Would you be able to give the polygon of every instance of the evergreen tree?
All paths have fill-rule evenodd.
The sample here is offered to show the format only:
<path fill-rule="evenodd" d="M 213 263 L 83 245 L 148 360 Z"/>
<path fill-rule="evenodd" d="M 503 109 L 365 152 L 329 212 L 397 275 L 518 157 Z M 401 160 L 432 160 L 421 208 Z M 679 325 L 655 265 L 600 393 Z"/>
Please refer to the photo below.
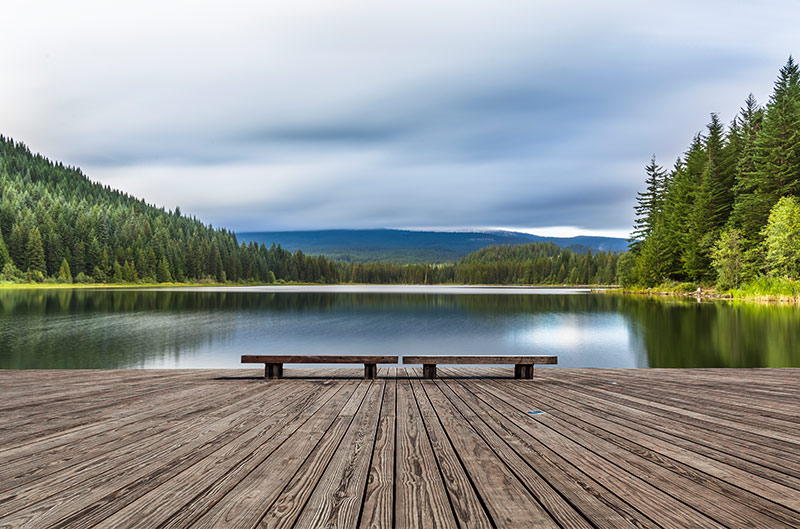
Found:
<path fill-rule="evenodd" d="M 113 275 L 110 280 L 114 283 L 120 283 L 124 282 L 123 270 L 118 261 L 114 261 L 113 266 Z"/>
<path fill-rule="evenodd" d="M 741 108 L 737 121 L 739 125 L 735 142 L 740 145 L 740 151 L 735 164 L 735 177 L 734 192 L 735 198 L 733 216 L 734 223 L 741 228 L 745 244 L 752 245 L 758 240 L 763 223 L 763 217 L 759 211 L 760 196 L 757 192 L 758 188 L 758 180 L 755 166 L 756 148 L 756 140 L 762 126 L 764 112 L 751 92 L 745 102 L 745 106 Z"/>
<path fill-rule="evenodd" d="M 712 261 L 717 273 L 718 280 L 717 285 L 719 288 L 726 289 L 740 286 L 742 280 L 746 273 L 746 269 L 745 250 L 743 246 L 744 240 L 740 231 L 735 228 L 723 231 L 715 245 L 712 254 Z"/>
<path fill-rule="evenodd" d="M 67 261 L 65 257 L 62 261 L 59 271 L 58 276 L 59 281 L 63 283 L 72 283 L 73 280 L 68 261 Z"/>
<path fill-rule="evenodd" d="M 138 282 L 138 276 L 137 271 L 133 262 L 126 260 L 122 268 L 122 277 L 124 282 L 133 283 Z"/>
<path fill-rule="evenodd" d="M 28 231 L 23 228 L 19 223 L 14 223 L 9 239 L 8 248 L 13 263 L 20 269 L 25 268 L 25 250 L 27 245 Z"/>
<path fill-rule="evenodd" d="M 630 247 L 634 252 L 638 252 L 642 243 L 651 233 L 656 216 L 660 213 L 664 199 L 664 191 L 667 180 L 667 174 L 656 162 L 656 158 L 654 154 L 649 164 L 645 167 L 646 177 L 645 184 L 646 188 L 644 192 L 637 193 L 637 205 L 635 206 L 636 218 L 634 222 L 634 230 L 629 241 Z"/>
<path fill-rule="evenodd" d="M 3 239 L 2 232 L 0 232 L 0 271 L 4 268 L 6 264 L 11 262 L 11 258 L 7 248 Z"/>
<path fill-rule="evenodd" d="M 46 269 L 45 256 L 40 233 L 37 227 L 34 227 L 29 231 L 25 254 L 25 271 L 37 271 L 43 274 L 46 273 Z"/>
<path fill-rule="evenodd" d="M 659 218 L 654 225 L 651 233 L 643 243 L 636 261 L 634 274 L 640 284 L 651 287 L 664 281 L 668 276 L 670 272 L 670 262 L 668 240 L 666 236 L 666 230 L 663 223 L 663 220 Z"/>
<path fill-rule="evenodd" d="M 171 276 L 169 264 L 165 257 L 162 257 L 158 267 L 157 274 L 157 281 L 160 283 L 165 283 L 172 282 L 172 276 Z"/>
<path fill-rule="evenodd" d="M 763 118 L 762 127 L 756 138 L 752 172 L 745 175 L 742 187 L 748 191 L 745 196 L 739 198 L 743 229 L 747 235 L 757 233 L 765 224 L 770 211 L 781 196 L 800 194 L 800 73 L 796 62 L 791 56 L 781 71 Z"/>

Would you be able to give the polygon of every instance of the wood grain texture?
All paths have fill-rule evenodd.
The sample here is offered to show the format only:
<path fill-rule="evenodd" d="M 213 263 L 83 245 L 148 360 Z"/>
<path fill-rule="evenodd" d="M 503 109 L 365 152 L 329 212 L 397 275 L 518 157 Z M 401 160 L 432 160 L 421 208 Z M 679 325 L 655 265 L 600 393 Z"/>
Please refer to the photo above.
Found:
<path fill-rule="evenodd" d="M 464 355 L 460 356 L 448 355 L 427 355 L 423 356 L 403 355 L 403 364 L 462 364 L 495 365 L 509 364 L 522 365 L 545 364 L 557 364 L 557 356 L 552 356 L 535 355 L 525 356 L 489 355 Z"/>
<path fill-rule="evenodd" d="M 341 364 L 363 363 L 368 364 L 396 364 L 398 361 L 398 356 L 379 355 L 244 355 L 240 358 L 242 363 L 270 363 L 274 364 L 289 363 L 312 364 L 312 363 Z"/>
<path fill-rule="evenodd" d="M 161 528 L 372 528 L 561 527 L 565 528 L 800 527 L 800 369 L 540 369 L 535 381 L 510 378 L 507 367 L 438 367 L 443 378 L 425 381 L 421 367 L 380 367 L 374 379 L 361 379 L 360 367 L 306 370 L 302 377 L 262 380 L 262 370 L 0 371 L 0 528 Z M 521 378 L 534 364 L 529 362 L 517 370 Z M 503 364 L 494 356 L 488 364 Z"/>

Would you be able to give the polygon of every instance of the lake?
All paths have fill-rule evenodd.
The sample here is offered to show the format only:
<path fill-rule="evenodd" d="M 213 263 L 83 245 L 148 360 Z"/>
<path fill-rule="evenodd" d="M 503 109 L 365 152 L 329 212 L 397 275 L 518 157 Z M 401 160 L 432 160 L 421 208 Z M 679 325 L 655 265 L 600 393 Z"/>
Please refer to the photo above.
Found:
<path fill-rule="evenodd" d="M 800 367 L 800 311 L 799 307 L 695 300 L 592 293 L 584 289 L 444 287 L 300 286 L 153 289 L 0 289 L 0 369 L 59 368 L 241 368 L 241 354 L 557 354 L 562 367 Z"/>

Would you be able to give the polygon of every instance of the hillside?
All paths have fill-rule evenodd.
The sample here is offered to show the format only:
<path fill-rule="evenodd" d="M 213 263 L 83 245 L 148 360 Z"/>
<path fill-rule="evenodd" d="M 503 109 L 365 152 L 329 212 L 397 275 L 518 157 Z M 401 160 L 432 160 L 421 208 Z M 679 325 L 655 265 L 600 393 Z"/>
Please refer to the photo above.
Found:
<path fill-rule="evenodd" d="M 181 214 L 180 210 L 170 211 L 150 205 L 142 200 L 91 181 L 78 169 L 64 166 L 32 152 L 23 144 L 0 136 L 0 281 L 42 281 L 49 280 L 91 282 L 249 281 L 270 282 L 275 280 L 328 282 L 337 280 L 337 270 L 329 260 L 251 244 L 239 244 L 233 232 L 216 228 Z"/>
<path fill-rule="evenodd" d="M 483 233 L 447 233 L 388 230 L 350 231 L 321 232 L 304 232 L 306 240 L 321 244 L 358 242 L 363 252 L 379 244 L 402 256 L 415 250 L 465 255 L 458 262 L 447 264 L 411 264 L 336 262 L 322 256 L 309 256 L 298 249 L 295 253 L 278 245 L 238 241 L 234 233 L 205 224 L 176 210 L 171 212 L 89 180 L 79 169 L 64 166 L 32 152 L 24 145 L 0 136 L 0 282 L 106 283 L 229 282 L 258 282 L 293 281 L 322 283 L 493 284 L 563 284 L 614 283 L 619 253 L 590 251 L 578 243 L 567 249 L 553 242 L 528 242 L 533 236 L 505 232 Z M 560 240 L 594 244 L 593 237 Z M 467 250 L 479 246 L 473 254 Z"/>
<path fill-rule="evenodd" d="M 517 232 L 500 231 L 478 232 L 446 232 L 376 229 L 372 230 L 339 230 L 260 232 L 241 232 L 236 235 L 242 240 L 270 245 L 274 242 L 289 250 L 301 250 L 307 254 L 317 255 L 321 254 L 340 261 L 365 263 L 376 262 L 399 264 L 443 263 L 456 262 L 470 253 L 489 246 L 528 244 L 534 242 L 552 242 L 561 247 L 581 253 L 588 251 L 623 251 L 628 247 L 625 239 L 605 237 L 581 236 L 569 238 L 546 237 Z"/>
<path fill-rule="evenodd" d="M 535 242 L 522 245 L 503 245 L 486 247 L 467 255 L 456 263 L 439 265 L 421 264 L 397 265 L 386 263 L 349 263 L 342 266 L 342 281 L 356 283 L 413 284 L 507 284 L 512 285 L 615 284 L 617 277 L 617 264 L 622 254 L 614 252 L 577 252 L 561 247 L 551 242 Z"/>

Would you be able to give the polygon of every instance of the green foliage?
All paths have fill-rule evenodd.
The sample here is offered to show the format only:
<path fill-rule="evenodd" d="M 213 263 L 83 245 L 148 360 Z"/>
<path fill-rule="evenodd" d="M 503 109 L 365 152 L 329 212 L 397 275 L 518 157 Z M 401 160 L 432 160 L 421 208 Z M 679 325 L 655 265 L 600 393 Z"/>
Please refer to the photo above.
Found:
<path fill-rule="evenodd" d="M 6 264 L 11 262 L 11 258 L 2 236 L 2 232 L 0 232 L 0 271 L 4 268 Z"/>
<path fill-rule="evenodd" d="M 18 269 L 12 262 L 7 262 L 3 267 L 0 273 L 0 281 L 6 282 L 17 283 L 23 282 L 25 280 L 25 276 L 23 272 Z"/>
<path fill-rule="evenodd" d="M 161 283 L 166 283 L 172 281 L 172 277 L 171 275 L 168 261 L 164 258 L 162 258 L 158 265 L 157 276 L 157 281 Z"/>
<path fill-rule="evenodd" d="M 738 289 L 732 292 L 735 299 L 759 298 L 777 300 L 788 300 L 797 301 L 800 297 L 800 281 L 790 279 L 783 277 L 760 276 L 743 285 Z"/>
<path fill-rule="evenodd" d="M 74 279 L 75 283 L 84 284 L 89 284 L 95 282 L 94 278 L 85 274 L 86 273 L 80 272 Z"/>
<path fill-rule="evenodd" d="M 40 233 L 38 227 L 33 227 L 29 232 L 26 248 L 24 265 L 27 272 L 35 271 L 39 272 L 43 275 L 46 271 L 45 264 L 45 256 Z"/>
<path fill-rule="evenodd" d="M 766 249 L 766 262 L 768 274 L 773 277 L 800 278 L 800 205 L 795 197 L 785 196 L 780 199 L 770 213 L 767 224 L 763 231 Z"/>
<path fill-rule="evenodd" d="M 468 255 L 455 264 L 437 265 L 395 265 L 384 263 L 358 263 L 341 265 L 341 276 L 345 282 L 396 284 L 444 284 L 448 283 L 467 284 L 612 284 L 616 282 L 617 262 L 621 254 L 608 252 L 590 253 L 578 253 L 560 247 L 553 243 L 532 243 L 521 245 L 503 245 L 487 247 Z"/>
<path fill-rule="evenodd" d="M 635 263 L 620 259 L 624 273 L 619 274 L 622 283 L 630 282 L 644 286 L 662 284 L 666 281 L 712 284 L 716 281 L 720 288 L 731 288 L 750 280 L 763 270 L 772 275 L 795 277 L 799 275 L 792 208 L 788 197 L 800 196 L 800 70 L 791 56 L 780 72 L 766 109 L 762 109 L 751 94 L 726 131 L 716 114 L 712 114 L 705 135 L 695 135 L 689 148 L 666 178 L 661 202 L 652 202 L 655 169 L 654 159 L 645 169 L 647 193 L 637 196 L 635 234 L 643 235 L 632 247 L 636 255 Z M 777 212 L 773 208 L 780 200 L 782 205 Z"/>
<path fill-rule="evenodd" d="M 66 283 L 72 283 L 73 280 L 68 261 L 64 258 L 60 267 L 58 277 L 59 282 Z"/>
<path fill-rule="evenodd" d="M 119 262 L 115 261 L 113 265 L 113 274 L 111 278 L 111 283 L 122 283 L 124 280 L 122 266 L 120 266 Z"/>
<path fill-rule="evenodd" d="M 624 287 L 630 287 L 639 283 L 639 279 L 637 275 L 637 256 L 632 252 L 626 252 L 619 257 L 617 265 L 617 275 L 620 284 Z"/>
<path fill-rule="evenodd" d="M 0 236 L 5 238 L 0 250 L 0 259 L 7 260 L 2 249 L 6 247 L 10 263 L 25 271 L 37 271 L 45 278 L 58 278 L 62 262 L 66 260 L 72 274 L 91 274 L 99 282 L 153 279 L 196 281 L 268 282 L 273 277 L 287 281 L 312 282 L 338 282 L 340 267 L 326 257 L 311 257 L 287 251 L 278 246 L 267 247 L 253 243 L 240 245 L 232 232 L 207 226 L 196 219 L 182 215 L 179 209 L 169 212 L 128 195 L 90 181 L 80 171 L 31 153 L 25 145 L 0 136 Z M 39 274 L 31 274 L 31 278 L 38 280 Z"/>
<path fill-rule="evenodd" d="M 637 193 L 637 203 L 635 207 L 636 217 L 634 224 L 634 230 L 629 241 L 631 249 L 635 252 L 639 251 L 644 240 L 651 235 L 657 217 L 661 211 L 663 205 L 668 178 L 667 174 L 661 166 L 657 165 L 654 154 L 646 168 L 645 191 Z"/>
<path fill-rule="evenodd" d="M 740 285 L 746 269 L 744 242 L 742 234 L 739 229 L 733 228 L 728 230 L 723 231 L 715 245 L 712 252 L 712 263 L 717 272 L 718 281 L 717 286 L 722 289 L 729 289 Z"/>

